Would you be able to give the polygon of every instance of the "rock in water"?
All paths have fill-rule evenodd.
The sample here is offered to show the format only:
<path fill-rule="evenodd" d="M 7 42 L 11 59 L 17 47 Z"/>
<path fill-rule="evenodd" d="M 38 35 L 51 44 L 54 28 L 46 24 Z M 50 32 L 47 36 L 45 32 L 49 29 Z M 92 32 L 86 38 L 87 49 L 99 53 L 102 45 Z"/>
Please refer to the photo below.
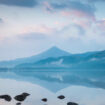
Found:
<path fill-rule="evenodd" d="M 56 98 L 63 99 L 66 97 L 64 95 L 61 95 Z"/>
<path fill-rule="evenodd" d="M 15 96 L 14 99 L 21 102 L 25 100 L 27 96 L 31 95 L 27 93 L 22 93 L 22 94 Z"/>
<path fill-rule="evenodd" d="M 12 99 L 10 95 L 0 95 L 0 98 L 5 100 L 6 101 L 11 101 Z"/>
<path fill-rule="evenodd" d="M 67 105 L 79 105 L 76 103 L 72 102 L 68 102 Z"/>
<path fill-rule="evenodd" d="M 43 102 L 47 102 L 47 98 L 43 98 L 42 100 Z"/>
<path fill-rule="evenodd" d="M 16 103 L 16 105 L 21 105 L 21 103 Z"/>

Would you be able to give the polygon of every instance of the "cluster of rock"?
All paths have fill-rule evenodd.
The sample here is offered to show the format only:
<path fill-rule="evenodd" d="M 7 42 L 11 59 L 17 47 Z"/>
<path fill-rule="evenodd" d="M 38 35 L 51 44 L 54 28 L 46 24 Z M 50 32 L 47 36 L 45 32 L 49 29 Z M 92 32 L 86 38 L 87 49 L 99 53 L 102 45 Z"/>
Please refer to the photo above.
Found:
<path fill-rule="evenodd" d="M 27 93 L 23 93 L 19 95 L 18 95 L 13 98 L 17 101 L 19 101 L 15 104 L 17 105 L 21 105 L 21 104 L 27 97 L 28 96 L 31 94 Z M 9 102 L 10 100 L 11 102 L 12 98 L 10 95 L 0 95 L 0 99 L 4 99 L 4 100 Z M 65 99 L 65 96 L 63 95 L 61 95 L 56 98 L 63 100 L 61 99 Z M 67 105 L 79 105 L 76 103 L 72 102 L 68 102 Z M 47 102 L 49 100 L 46 98 L 40 99 L 44 102 Z"/>
<path fill-rule="evenodd" d="M 68 102 L 67 105 L 79 105 L 77 103 L 73 102 Z M 56 98 L 63 100 L 61 99 L 65 99 L 65 96 L 63 95 L 61 95 Z M 47 98 L 43 98 L 42 100 L 43 102 L 47 102 L 49 100 Z"/>
<path fill-rule="evenodd" d="M 30 95 L 31 94 L 25 93 L 21 93 L 23 94 L 18 95 L 13 98 L 17 101 L 19 101 L 15 104 L 17 105 L 21 105 L 21 101 L 22 103 L 26 98 L 26 97 Z M 4 100 L 9 102 L 10 100 L 11 102 L 12 98 L 10 95 L 0 95 L 0 99 L 4 99 Z"/>

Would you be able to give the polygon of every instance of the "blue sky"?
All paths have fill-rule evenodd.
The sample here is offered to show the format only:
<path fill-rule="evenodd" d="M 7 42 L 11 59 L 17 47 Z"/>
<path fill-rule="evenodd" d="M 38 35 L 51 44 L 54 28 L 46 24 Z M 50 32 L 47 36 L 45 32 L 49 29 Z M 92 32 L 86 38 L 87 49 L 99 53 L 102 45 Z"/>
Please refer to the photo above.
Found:
<path fill-rule="evenodd" d="M 80 53 L 90 51 L 101 50 L 105 50 L 105 0 L 0 0 L 0 60 L 8 60 L 23 57 L 25 57 L 37 54 L 51 47 L 52 46 L 57 46 L 60 48 L 72 53 Z"/>

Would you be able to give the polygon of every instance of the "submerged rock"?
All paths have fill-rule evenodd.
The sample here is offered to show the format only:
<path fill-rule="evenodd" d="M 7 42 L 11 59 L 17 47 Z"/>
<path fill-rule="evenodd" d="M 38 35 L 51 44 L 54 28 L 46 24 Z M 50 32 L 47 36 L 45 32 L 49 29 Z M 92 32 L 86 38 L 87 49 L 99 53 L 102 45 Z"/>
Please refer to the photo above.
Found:
<path fill-rule="evenodd" d="M 63 99 L 66 97 L 64 95 L 61 95 L 56 98 Z"/>
<path fill-rule="evenodd" d="M 30 95 L 31 94 L 26 93 L 22 93 L 22 94 L 15 96 L 14 99 L 18 101 L 23 101 L 27 98 L 26 97 Z"/>
<path fill-rule="evenodd" d="M 47 102 L 48 101 L 47 98 L 43 98 L 42 100 L 43 102 Z"/>
<path fill-rule="evenodd" d="M 4 99 L 6 101 L 11 101 L 12 99 L 10 95 L 0 95 L 0 99 Z"/>
<path fill-rule="evenodd" d="M 79 105 L 76 103 L 72 102 L 68 102 L 67 105 Z"/>

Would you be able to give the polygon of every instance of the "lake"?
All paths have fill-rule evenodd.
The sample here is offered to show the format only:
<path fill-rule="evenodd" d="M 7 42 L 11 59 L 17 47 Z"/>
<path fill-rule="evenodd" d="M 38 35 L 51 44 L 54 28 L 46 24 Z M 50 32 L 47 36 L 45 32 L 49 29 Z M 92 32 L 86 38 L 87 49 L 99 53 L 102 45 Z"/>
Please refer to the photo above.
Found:
<path fill-rule="evenodd" d="M 41 69 L 41 70 L 28 69 L 26 70 L 9 70 L 4 72 L 0 72 L 0 95 L 7 94 L 11 95 L 12 97 L 12 101 L 11 102 L 7 102 L 1 99 L 0 101 L 0 105 L 15 105 L 17 102 L 13 97 L 22 93 L 25 92 L 29 93 L 31 95 L 21 104 L 24 105 L 67 105 L 67 102 L 74 102 L 79 104 L 80 105 L 105 105 L 105 70 L 58 70 L 49 69 L 45 70 Z M 60 95 L 64 95 L 65 97 L 65 99 L 61 100 L 57 98 Z M 43 98 L 47 98 L 48 100 L 46 103 L 40 100 Z"/>

